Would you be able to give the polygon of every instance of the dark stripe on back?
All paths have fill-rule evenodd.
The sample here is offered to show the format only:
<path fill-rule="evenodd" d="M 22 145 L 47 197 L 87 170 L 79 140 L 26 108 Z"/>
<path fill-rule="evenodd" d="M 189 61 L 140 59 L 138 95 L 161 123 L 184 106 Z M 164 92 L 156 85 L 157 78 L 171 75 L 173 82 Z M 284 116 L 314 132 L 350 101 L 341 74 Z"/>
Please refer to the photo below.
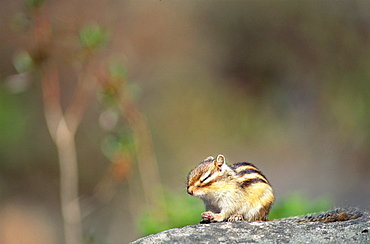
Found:
<path fill-rule="evenodd" d="M 251 166 L 255 168 L 257 168 L 256 166 L 251 163 L 247 162 L 239 162 L 234 164 L 230 167 L 233 169 L 235 169 L 241 166 Z"/>
<path fill-rule="evenodd" d="M 239 176 L 241 176 L 245 174 L 251 174 L 256 173 L 262 175 L 260 171 L 255 169 L 245 169 L 247 170 L 243 170 L 239 172 L 237 172 L 238 177 Z"/>
<path fill-rule="evenodd" d="M 263 183 L 268 184 L 265 180 L 258 178 L 252 178 L 254 179 L 249 179 L 242 182 L 240 182 L 240 187 L 242 187 L 243 188 L 255 183 Z"/>
<path fill-rule="evenodd" d="M 260 171 L 259 170 L 254 164 L 247 162 L 240 162 L 232 165 L 231 168 L 236 172 L 238 176 L 243 176 L 241 175 L 248 174 L 257 173 L 261 175 L 261 176 L 267 180 L 267 179 L 264 174 Z M 255 168 L 256 169 L 251 169 L 243 170 L 239 172 L 237 172 L 237 168 L 243 166 L 250 166 Z M 265 182 L 268 183 L 268 182 L 269 181 Z"/>

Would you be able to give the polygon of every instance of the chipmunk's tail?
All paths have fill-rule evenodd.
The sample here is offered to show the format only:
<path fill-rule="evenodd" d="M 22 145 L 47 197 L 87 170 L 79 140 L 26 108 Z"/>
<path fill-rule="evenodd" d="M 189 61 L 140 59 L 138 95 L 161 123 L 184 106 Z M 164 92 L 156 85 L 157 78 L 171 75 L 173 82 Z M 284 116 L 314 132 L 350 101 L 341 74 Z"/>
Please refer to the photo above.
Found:
<path fill-rule="evenodd" d="M 358 218 L 362 216 L 362 212 L 356 208 L 337 208 L 335 209 L 323 212 L 310 214 L 288 218 L 286 219 L 296 222 L 330 222 L 345 221 Z"/>

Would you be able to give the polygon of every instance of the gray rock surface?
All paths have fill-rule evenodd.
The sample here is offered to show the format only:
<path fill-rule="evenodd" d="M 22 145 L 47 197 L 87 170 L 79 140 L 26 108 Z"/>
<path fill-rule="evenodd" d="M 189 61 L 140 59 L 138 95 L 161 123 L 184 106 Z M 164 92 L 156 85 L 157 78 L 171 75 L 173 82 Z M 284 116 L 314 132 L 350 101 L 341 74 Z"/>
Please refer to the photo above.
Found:
<path fill-rule="evenodd" d="M 288 219 L 284 219 L 267 222 L 229 222 L 206 224 L 200 224 L 171 229 L 136 240 L 132 244 L 144 243 L 142 244 L 163 243 L 218 243 L 370 243 L 370 215 L 366 211 L 363 216 L 354 220 L 326 223 L 317 222 L 305 223 L 297 223 Z"/>

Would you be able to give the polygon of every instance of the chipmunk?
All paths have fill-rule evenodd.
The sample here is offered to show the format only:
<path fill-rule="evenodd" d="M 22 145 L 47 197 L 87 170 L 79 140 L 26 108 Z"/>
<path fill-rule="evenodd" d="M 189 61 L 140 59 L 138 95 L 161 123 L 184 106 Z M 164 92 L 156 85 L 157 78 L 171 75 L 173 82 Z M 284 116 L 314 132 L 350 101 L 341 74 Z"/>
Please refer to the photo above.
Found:
<path fill-rule="evenodd" d="M 211 156 L 204 160 L 190 172 L 187 178 L 187 190 L 188 194 L 200 198 L 204 201 L 206 212 L 201 213 L 202 221 L 199 223 L 205 223 L 229 221 L 267 221 L 267 217 L 274 200 L 274 195 L 273 190 L 267 179 L 255 165 L 246 162 L 238 163 L 228 166 L 223 155 L 218 155 L 216 159 Z M 363 215 L 356 209 L 338 209 L 340 208 L 317 214 L 309 214 L 309 215 L 287 218 L 288 221 L 301 222 L 333 222 L 354 219 Z"/>
<path fill-rule="evenodd" d="M 266 221 L 271 206 L 274 201 L 274 195 L 273 190 L 267 179 L 257 167 L 250 163 L 245 162 L 233 164 L 232 166 L 227 166 L 224 155 L 218 155 L 216 159 L 210 156 L 203 161 L 194 169 L 189 173 L 188 177 L 187 192 L 191 195 L 201 198 L 205 202 L 206 212 L 202 213 L 202 218 L 204 223 L 210 222 L 237 221 L 243 220 L 248 221 Z"/>

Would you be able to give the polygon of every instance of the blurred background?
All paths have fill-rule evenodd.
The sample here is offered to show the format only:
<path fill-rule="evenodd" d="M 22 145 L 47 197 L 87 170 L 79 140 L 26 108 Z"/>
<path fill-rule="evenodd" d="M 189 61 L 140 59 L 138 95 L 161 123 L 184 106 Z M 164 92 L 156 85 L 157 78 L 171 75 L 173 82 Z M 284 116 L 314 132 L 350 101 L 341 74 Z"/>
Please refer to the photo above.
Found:
<path fill-rule="evenodd" d="M 61 185 L 71 183 L 70 189 L 78 191 L 78 201 L 72 197 L 80 211 L 76 221 L 82 223 L 83 243 L 127 243 L 145 235 L 169 228 L 198 223 L 203 207 L 201 200 L 187 195 L 185 190 L 187 173 L 206 157 L 224 153 L 229 163 L 248 161 L 256 164 L 272 183 L 277 198 L 270 219 L 321 210 L 337 206 L 356 206 L 364 209 L 369 206 L 370 188 L 370 1 L 247 1 L 170 1 L 82 0 L 78 1 L 4 0 L 0 11 L 1 41 L 0 84 L 0 243 L 70 243 L 65 236 L 66 216 L 61 210 L 64 194 L 60 189 Z M 66 172 L 61 181 L 61 169 L 69 162 L 60 157 L 65 153 L 55 129 L 64 119 L 76 128 L 66 146 L 77 153 L 78 176 Z"/>

